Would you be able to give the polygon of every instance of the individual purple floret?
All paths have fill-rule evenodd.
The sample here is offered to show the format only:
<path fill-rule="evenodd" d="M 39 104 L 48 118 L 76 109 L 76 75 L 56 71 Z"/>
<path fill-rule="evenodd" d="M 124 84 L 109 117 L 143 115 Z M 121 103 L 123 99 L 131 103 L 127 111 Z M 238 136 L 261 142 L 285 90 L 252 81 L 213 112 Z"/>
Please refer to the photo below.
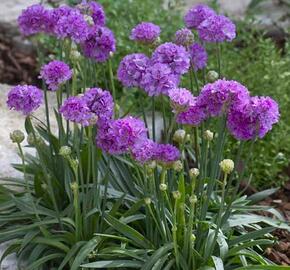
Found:
<path fill-rule="evenodd" d="M 146 55 L 139 53 L 135 53 L 137 54 L 131 54 L 124 57 L 123 59 L 120 63 L 118 70 L 118 77 L 119 81 L 121 81 L 124 86 L 129 87 L 136 87 L 140 85 L 143 76 L 149 63 L 149 59 Z"/>
<path fill-rule="evenodd" d="M 190 106 L 189 107 L 186 111 L 182 111 L 176 114 L 176 122 L 180 124 L 197 126 L 207 118 L 207 114 L 205 113 L 203 109 L 198 106 L 197 106 L 196 102 Z"/>
<path fill-rule="evenodd" d="M 92 124 L 91 121 L 94 117 L 94 115 L 90 110 L 86 102 L 82 96 L 72 96 L 65 100 L 63 104 L 60 108 L 59 111 L 63 116 L 65 119 L 82 125 L 83 126 L 88 126 Z"/>
<path fill-rule="evenodd" d="M 230 132 L 236 139 L 241 140 L 249 140 L 257 138 L 263 138 L 266 134 L 266 133 L 272 129 L 273 124 L 277 123 L 279 119 L 279 111 L 278 104 L 274 100 L 269 97 L 252 97 L 249 103 L 242 108 L 233 108 L 229 111 L 227 119 L 227 126 Z"/>
<path fill-rule="evenodd" d="M 182 46 L 180 46 L 170 42 L 162 44 L 161 45 L 157 47 L 152 56 L 152 62 L 154 63 L 158 63 L 167 64 L 172 70 L 175 74 L 179 75 L 183 74 L 187 72 L 190 66 L 190 60 L 189 55 L 185 48 Z"/>
<path fill-rule="evenodd" d="M 161 31 L 159 26 L 156 25 L 150 22 L 142 22 L 134 27 L 131 32 L 130 39 L 133 40 L 137 41 L 142 43 L 149 44 L 153 43 L 159 36 Z"/>
<path fill-rule="evenodd" d="M 133 158 L 137 161 L 142 164 L 152 161 L 155 159 L 155 152 L 157 148 L 157 143 L 156 143 L 150 139 L 146 139 L 140 140 L 135 143 L 131 149 L 131 151 Z"/>
<path fill-rule="evenodd" d="M 144 123 L 140 120 L 136 118 L 130 116 L 125 118 L 116 120 L 109 121 L 102 126 L 99 130 L 96 140 L 98 147 L 107 152 L 111 154 L 122 154 L 127 152 L 138 140 L 142 140 L 147 138 L 147 130 Z"/>
<path fill-rule="evenodd" d="M 190 45 L 194 42 L 194 36 L 191 30 L 186 28 L 185 28 L 178 30 L 175 34 L 175 43 L 178 45 L 182 45 L 182 46 L 186 47 Z"/>
<path fill-rule="evenodd" d="M 195 71 L 202 69 L 207 65 L 208 56 L 206 51 L 204 47 L 197 43 L 195 43 L 191 45 L 188 50 L 189 50 L 190 58 L 191 58 L 191 62 Z"/>
<path fill-rule="evenodd" d="M 219 79 L 213 83 L 209 83 L 204 86 L 201 91 L 199 96 L 197 98 L 197 106 L 206 112 L 207 112 L 208 116 L 220 116 L 223 112 L 227 112 L 232 107 L 238 108 L 242 107 L 249 102 L 250 95 L 246 87 L 239 83 L 233 80 L 229 81 L 224 79 L 223 80 Z"/>
<path fill-rule="evenodd" d="M 195 103 L 195 99 L 191 92 L 188 90 L 184 88 L 173 88 L 168 91 L 168 97 L 169 95 L 171 105 L 175 112 L 179 112 L 187 110 L 187 108 Z"/>
<path fill-rule="evenodd" d="M 202 22 L 198 27 L 198 32 L 200 39 L 206 42 L 215 42 L 232 41 L 236 36 L 236 29 L 235 25 L 229 18 L 222 15 L 215 15 L 209 17 Z"/>
<path fill-rule="evenodd" d="M 207 5 L 202 4 L 198 4 L 194 6 L 185 14 L 184 18 L 185 26 L 191 29 L 195 29 L 206 19 L 211 16 L 215 15 L 215 11 L 207 6 Z"/>
<path fill-rule="evenodd" d="M 98 116 L 99 121 L 105 121 L 111 119 L 112 119 L 114 111 L 114 102 L 112 97 L 109 91 L 103 90 L 99 88 L 89 88 L 84 94 L 83 98 L 86 102 L 91 112 Z"/>
<path fill-rule="evenodd" d="M 73 72 L 67 64 L 61 61 L 55 60 L 49 63 L 41 68 L 40 74 L 40 78 L 42 78 L 48 86 L 49 90 L 56 91 L 59 87 L 60 85 L 71 79 Z"/>
<path fill-rule="evenodd" d="M 94 60 L 98 62 L 104 62 L 110 57 L 110 53 L 113 53 L 116 49 L 115 45 L 116 43 L 113 32 L 109 29 L 106 27 L 95 26 L 90 28 L 89 32 L 86 39 L 81 45 L 83 52 L 85 56 Z"/>
<path fill-rule="evenodd" d="M 50 22 L 50 20 L 49 11 L 45 9 L 42 5 L 38 4 L 37 4 L 30 6 L 24 10 L 23 10 L 21 14 L 18 18 L 18 23 L 20 31 L 23 35 L 28 36 L 40 33 L 41 32 L 47 32 L 47 28 Z"/>
<path fill-rule="evenodd" d="M 43 100 L 43 94 L 41 90 L 34 86 L 28 85 L 19 85 L 14 87 L 9 91 L 8 95 L 7 104 L 9 108 L 21 112 L 25 115 L 29 115 L 30 114 L 38 108 L 41 104 Z"/>
<path fill-rule="evenodd" d="M 54 29 L 53 31 L 56 36 L 61 39 L 67 38 L 71 38 L 74 42 L 79 43 L 85 40 L 88 33 L 88 25 L 84 17 L 78 9 L 71 8 L 67 6 L 62 6 L 53 10 L 51 15 L 51 19 L 54 25 Z"/>
<path fill-rule="evenodd" d="M 178 149 L 174 146 L 169 144 L 157 144 L 155 152 L 155 159 L 159 162 L 163 164 L 170 164 L 179 159 L 180 157 L 180 153 Z"/>
<path fill-rule="evenodd" d="M 173 74 L 171 69 L 168 65 L 159 63 L 158 63 L 151 65 L 147 68 L 145 73 L 141 81 L 141 87 L 146 91 L 149 96 L 157 96 L 161 94 L 163 94 L 167 95 L 169 90 L 173 88 L 176 88 L 179 83 L 179 78 L 177 75 Z"/>

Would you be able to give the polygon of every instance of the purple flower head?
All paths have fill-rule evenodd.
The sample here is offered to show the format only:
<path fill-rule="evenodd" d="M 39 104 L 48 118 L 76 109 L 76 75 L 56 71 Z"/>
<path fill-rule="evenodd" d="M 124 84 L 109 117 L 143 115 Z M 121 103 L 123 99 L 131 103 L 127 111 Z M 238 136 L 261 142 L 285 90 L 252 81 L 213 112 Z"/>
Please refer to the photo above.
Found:
<path fill-rule="evenodd" d="M 109 119 L 112 119 L 114 111 L 114 102 L 112 97 L 109 91 L 103 90 L 99 88 L 92 88 L 87 90 L 84 94 L 83 98 L 91 112 L 98 116 L 99 121 L 105 121 Z"/>
<path fill-rule="evenodd" d="M 194 103 L 190 105 L 188 109 L 186 111 L 182 111 L 177 114 L 176 118 L 176 122 L 180 124 L 197 126 L 207 118 L 207 116 L 203 109 L 201 108 L 194 102 Z"/>
<path fill-rule="evenodd" d="M 88 32 L 88 25 L 84 17 L 78 9 L 71 8 L 67 6 L 63 6 L 54 10 L 51 15 L 51 19 L 54 23 L 54 33 L 58 38 L 62 39 L 67 38 L 71 38 L 74 42 L 79 43 L 85 40 Z"/>
<path fill-rule="evenodd" d="M 149 96 L 157 96 L 161 94 L 168 94 L 169 89 L 174 88 L 176 88 L 179 83 L 179 77 L 176 75 L 172 73 L 172 71 L 168 65 L 159 63 L 158 63 L 151 65 L 147 68 L 145 73 L 142 78 L 141 83 L 141 87 L 147 92 Z"/>
<path fill-rule="evenodd" d="M 152 56 L 152 62 L 154 63 L 158 63 L 167 64 L 172 70 L 175 74 L 179 75 L 183 74 L 187 72 L 190 66 L 190 60 L 189 55 L 186 50 L 183 46 L 180 46 L 170 42 L 162 44 L 161 45 L 157 47 Z"/>
<path fill-rule="evenodd" d="M 139 86 L 143 76 L 145 72 L 149 62 L 149 58 L 145 55 L 140 53 L 126 55 L 120 63 L 118 70 L 118 77 L 119 81 L 121 81 L 124 86 L 129 87 L 135 87 Z"/>
<path fill-rule="evenodd" d="M 29 115 L 30 114 L 38 108 L 41 104 L 43 100 L 43 94 L 41 90 L 34 86 L 28 85 L 19 85 L 14 87 L 9 91 L 8 96 L 7 104 L 9 108 L 21 112 L 25 115 Z"/>
<path fill-rule="evenodd" d="M 189 52 L 192 64 L 195 71 L 202 69 L 207 65 L 207 60 L 208 58 L 207 53 L 204 47 L 197 43 L 195 43 L 189 47 Z"/>
<path fill-rule="evenodd" d="M 113 32 L 109 29 L 105 27 L 95 26 L 90 28 L 89 32 L 86 39 L 81 45 L 83 52 L 85 56 L 94 60 L 98 62 L 104 62 L 110 57 L 110 53 L 114 52 L 116 50 L 115 43 L 116 43 Z"/>
<path fill-rule="evenodd" d="M 82 125 L 83 126 L 87 126 L 91 125 L 91 121 L 94 117 L 94 115 L 90 110 L 83 96 L 72 96 L 65 100 L 63 104 L 60 108 L 59 111 L 63 116 L 65 119 Z"/>
<path fill-rule="evenodd" d="M 233 108 L 229 111 L 227 121 L 227 126 L 230 132 L 236 139 L 241 140 L 249 140 L 257 138 L 257 137 L 262 138 L 266 135 L 266 133 L 272 129 L 273 124 L 277 123 L 279 119 L 279 111 L 278 104 L 274 100 L 269 97 L 252 97 L 249 103 L 242 108 Z"/>
<path fill-rule="evenodd" d="M 187 108 L 195 103 L 195 99 L 193 95 L 192 95 L 190 91 L 184 88 L 173 88 L 168 91 L 168 97 L 169 95 L 171 105 L 175 112 L 179 112 L 187 110 Z"/>
<path fill-rule="evenodd" d="M 209 17 L 202 22 L 198 27 L 198 32 L 201 39 L 202 40 L 206 42 L 215 42 L 232 41 L 236 36 L 236 29 L 235 25 L 229 18 L 222 15 L 215 15 Z"/>
<path fill-rule="evenodd" d="M 207 112 L 208 116 L 218 116 L 227 111 L 233 107 L 239 108 L 244 106 L 249 100 L 250 96 L 248 91 L 246 87 L 239 83 L 235 81 L 222 80 L 220 79 L 213 83 L 209 83 L 205 85 L 202 89 L 200 94 L 197 98 L 197 106 L 206 112 Z"/>
<path fill-rule="evenodd" d="M 131 32 L 130 39 L 133 40 L 143 43 L 147 44 L 149 43 L 150 44 L 154 42 L 159 36 L 161 31 L 159 26 L 156 25 L 150 22 L 142 22 L 134 27 Z"/>
<path fill-rule="evenodd" d="M 73 73 L 69 66 L 65 63 L 61 61 L 55 60 L 49 63 L 41 68 L 40 74 L 40 78 L 42 78 L 48 86 L 49 89 L 53 91 L 57 90 L 59 86 L 68 80 L 71 79 Z"/>
<path fill-rule="evenodd" d="M 155 152 L 156 157 L 154 158 L 159 162 L 165 164 L 170 164 L 179 159 L 180 157 L 180 153 L 178 149 L 174 146 L 169 144 L 157 144 Z"/>
<path fill-rule="evenodd" d="M 178 30 L 175 34 L 175 42 L 177 45 L 181 45 L 186 47 L 190 45 L 194 42 L 194 36 L 191 30 L 187 28 L 185 28 Z"/>
<path fill-rule="evenodd" d="M 98 3 L 94 1 L 90 1 L 92 2 L 89 2 L 89 12 L 91 15 L 95 24 L 99 26 L 105 26 L 105 23 L 106 19 L 104 10 L 101 4 Z"/>
<path fill-rule="evenodd" d="M 41 32 L 46 32 L 48 27 L 50 18 L 49 17 L 49 11 L 45 9 L 42 5 L 38 4 L 35 4 L 22 11 L 21 15 L 18 18 L 18 22 L 20 30 L 20 31 L 23 35 L 28 36 L 40 33 Z"/>
<path fill-rule="evenodd" d="M 111 154 L 121 154 L 125 153 L 139 140 L 145 139 L 147 136 L 147 130 L 144 124 L 141 120 L 129 116 L 125 118 L 121 119 L 115 120 L 110 121 L 101 126 L 97 135 L 96 141 L 98 146 L 103 150 Z"/>
<path fill-rule="evenodd" d="M 133 158 L 139 162 L 139 163 L 144 164 L 151 161 L 155 159 L 155 152 L 157 148 L 157 143 L 151 140 L 146 138 L 147 139 L 140 140 L 135 143 L 131 149 L 131 151 Z"/>
<path fill-rule="evenodd" d="M 196 28 L 206 19 L 211 16 L 215 15 L 215 11 L 207 6 L 207 5 L 202 4 L 198 4 L 194 6 L 185 14 L 184 18 L 185 26 L 191 29 Z"/>

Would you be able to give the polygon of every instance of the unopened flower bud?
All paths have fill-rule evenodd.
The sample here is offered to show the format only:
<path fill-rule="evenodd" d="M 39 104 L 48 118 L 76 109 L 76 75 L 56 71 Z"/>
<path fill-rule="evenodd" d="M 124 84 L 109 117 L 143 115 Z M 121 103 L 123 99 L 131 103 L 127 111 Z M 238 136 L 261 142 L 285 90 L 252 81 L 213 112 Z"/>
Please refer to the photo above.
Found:
<path fill-rule="evenodd" d="M 27 141 L 29 145 L 33 146 L 38 145 L 42 143 L 43 143 L 43 141 L 39 134 L 35 133 L 37 134 L 33 133 L 29 133 L 27 137 Z"/>
<path fill-rule="evenodd" d="M 193 233 L 191 236 L 191 240 L 193 243 L 196 239 L 196 237 Z"/>
<path fill-rule="evenodd" d="M 64 156 L 62 157 L 67 157 L 71 155 L 72 151 L 70 147 L 68 146 L 62 146 L 59 151 L 59 155 Z"/>
<path fill-rule="evenodd" d="M 186 134 L 185 130 L 181 129 L 177 129 L 179 130 L 176 130 L 173 136 L 173 141 L 178 142 L 176 143 L 182 144 L 184 141 Z"/>
<path fill-rule="evenodd" d="M 174 191 L 172 192 L 173 198 L 177 200 L 181 198 L 181 193 L 178 191 Z"/>
<path fill-rule="evenodd" d="M 195 168 L 193 168 L 189 170 L 189 174 L 190 178 L 196 178 L 199 174 L 199 169 Z"/>
<path fill-rule="evenodd" d="M 10 134 L 10 139 L 11 139 L 13 143 L 19 143 L 23 142 L 23 141 L 25 138 L 24 133 L 20 130 L 15 130 L 11 133 Z"/>
<path fill-rule="evenodd" d="M 98 116 L 94 114 L 89 120 L 89 124 L 92 126 L 96 125 L 96 124 L 98 120 Z"/>
<path fill-rule="evenodd" d="M 191 205 L 194 205 L 197 201 L 197 197 L 195 195 L 191 195 L 193 196 L 190 196 L 189 201 Z"/>
<path fill-rule="evenodd" d="M 71 182 L 71 186 L 70 184 L 72 191 L 77 191 L 79 187 L 77 183 L 76 182 L 73 182 L 72 184 Z"/>
<path fill-rule="evenodd" d="M 219 75 L 216 71 L 212 70 L 208 72 L 206 78 L 207 76 L 207 80 L 210 82 L 213 82 L 217 80 L 219 77 Z"/>
<path fill-rule="evenodd" d="M 166 191 L 167 189 L 167 185 L 163 183 L 161 183 L 159 187 L 160 190 L 162 191 Z"/>
<path fill-rule="evenodd" d="M 145 200 L 144 201 L 146 205 L 150 205 L 151 203 L 151 198 L 147 197 L 143 199 Z"/>
<path fill-rule="evenodd" d="M 221 169 L 225 174 L 229 174 L 233 171 L 234 167 L 234 162 L 230 159 L 226 159 L 222 160 L 219 164 Z"/>
<path fill-rule="evenodd" d="M 45 190 L 49 187 L 48 186 L 46 183 L 42 183 L 41 186 L 42 189 Z"/>
<path fill-rule="evenodd" d="M 208 141 L 212 141 L 214 136 L 213 132 L 209 131 L 211 130 L 206 130 L 204 133 L 204 139 Z"/>
<path fill-rule="evenodd" d="M 172 165 L 173 170 L 174 170 L 178 172 L 182 171 L 183 167 L 183 165 L 181 161 L 179 160 L 175 161 Z"/>

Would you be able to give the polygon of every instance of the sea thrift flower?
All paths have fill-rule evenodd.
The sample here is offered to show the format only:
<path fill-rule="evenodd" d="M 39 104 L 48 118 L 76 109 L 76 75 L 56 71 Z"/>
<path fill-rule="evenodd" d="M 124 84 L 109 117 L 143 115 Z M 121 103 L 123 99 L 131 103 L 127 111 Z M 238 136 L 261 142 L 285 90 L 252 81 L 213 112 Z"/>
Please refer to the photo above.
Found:
<path fill-rule="evenodd" d="M 211 16 L 215 15 L 215 14 L 214 10 L 203 4 L 199 4 L 194 6 L 185 14 L 184 18 L 185 26 L 191 29 L 196 28 L 206 19 Z"/>
<path fill-rule="evenodd" d="M 174 146 L 169 144 L 157 144 L 156 151 L 155 149 L 156 155 L 156 160 L 163 164 L 171 164 L 180 158 L 180 153 L 178 149 Z"/>
<path fill-rule="evenodd" d="M 37 4 L 30 6 L 24 10 L 23 10 L 21 14 L 18 18 L 19 29 L 23 35 L 28 36 L 40 33 L 41 32 L 45 32 L 47 31 L 47 27 L 49 23 L 49 11 L 45 9 L 42 5 L 38 4 Z"/>
<path fill-rule="evenodd" d="M 149 58 L 145 55 L 140 53 L 135 53 L 137 54 L 131 54 L 124 57 L 119 66 L 118 71 L 118 77 L 119 81 L 121 81 L 124 86 L 129 87 L 135 87 L 139 86 L 143 76 L 144 75 L 149 62 Z"/>
<path fill-rule="evenodd" d="M 152 62 L 154 63 L 158 63 L 167 64 L 172 70 L 175 74 L 180 75 L 185 73 L 188 71 L 190 64 L 190 60 L 188 52 L 187 52 L 183 46 L 180 46 L 170 42 L 162 44 L 158 47 L 157 47 L 152 56 Z"/>
<path fill-rule="evenodd" d="M 91 112 L 93 112 L 99 119 L 100 120 L 107 120 L 112 118 L 113 117 L 114 109 L 114 104 L 113 99 L 109 91 L 103 90 L 99 88 L 92 88 L 87 90 L 84 94 L 83 98 Z"/>
<path fill-rule="evenodd" d="M 86 39 L 81 45 L 83 52 L 85 56 L 94 60 L 98 62 L 104 62 L 110 57 L 110 53 L 112 53 L 116 50 L 115 43 L 116 43 L 113 32 L 109 29 L 106 27 L 95 26 L 90 28 L 89 32 Z"/>
<path fill-rule="evenodd" d="M 222 15 L 213 15 L 215 16 L 211 16 L 206 19 L 198 26 L 198 30 L 199 36 L 203 41 L 208 42 L 215 42 L 232 41 L 236 36 L 236 28 L 234 24 L 229 18 Z"/>
<path fill-rule="evenodd" d="M 237 108 L 241 108 L 248 102 L 250 97 L 247 88 L 241 84 L 235 81 L 229 81 L 224 79 L 222 80 L 218 80 L 213 83 L 206 84 L 202 89 L 199 96 L 197 98 L 197 106 L 204 110 L 210 116 L 218 116 L 233 107 Z"/>
<path fill-rule="evenodd" d="M 104 123 L 100 128 L 96 140 L 98 146 L 103 150 L 112 154 L 121 154 L 125 153 L 139 140 L 145 139 L 147 136 L 147 130 L 143 122 L 136 118 L 130 116 L 122 119 L 114 120 Z"/>
<path fill-rule="evenodd" d="M 184 141 L 186 137 L 186 131 L 182 129 L 179 129 L 175 131 L 173 135 L 173 141 L 178 142 L 176 143 L 182 144 Z"/>
<path fill-rule="evenodd" d="M 272 129 L 273 124 L 277 123 L 279 119 L 279 111 L 278 104 L 274 100 L 269 97 L 252 97 L 248 104 L 241 108 L 233 108 L 229 111 L 227 119 L 227 126 L 230 132 L 236 139 L 241 140 L 249 140 L 257 138 L 257 137 L 262 138 L 266 135 L 266 133 Z"/>
<path fill-rule="evenodd" d="M 95 24 L 99 26 L 105 26 L 105 23 L 106 19 L 104 10 L 101 4 L 98 3 L 94 1 L 91 1 L 88 3 L 89 7 L 89 13 L 92 17 Z"/>
<path fill-rule="evenodd" d="M 14 87 L 9 91 L 8 96 L 7 104 L 9 108 L 9 109 L 13 109 L 21 112 L 25 115 L 29 115 L 30 114 L 38 108 L 41 104 L 43 100 L 43 94 L 41 90 L 34 86 L 28 85 L 19 85 Z"/>
<path fill-rule="evenodd" d="M 155 152 L 157 145 L 154 141 L 151 140 L 146 138 L 147 139 L 140 140 L 136 143 L 135 143 L 131 149 L 131 151 L 133 158 L 142 164 L 144 164 L 151 161 L 155 159 Z"/>
<path fill-rule="evenodd" d="M 179 45 L 185 46 L 186 47 L 190 45 L 194 42 L 194 36 L 190 29 L 184 28 L 179 30 L 175 33 L 175 43 Z"/>
<path fill-rule="evenodd" d="M 147 68 L 145 73 L 142 78 L 141 83 L 141 87 L 147 92 L 149 96 L 157 96 L 161 94 L 168 94 L 169 89 L 174 88 L 176 88 L 179 82 L 179 77 L 172 73 L 172 71 L 168 65 L 159 63 L 158 63 L 151 65 Z"/>
<path fill-rule="evenodd" d="M 24 133 L 20 130 L 15 130 L 11 133 L 10 134 L 10 138 L 13 143 L 17 143 L 19 144 L 23 142 L 25 138 L 25 137 Z"/>
<path fill-rule="evenodd" d="M 195 71 L 202 69 L 207 65 L 207 60 L 208 58 L 207 53 L 204 47 L 197 43 L 190 45 L 189 49 L 190 59 L 191 57 L 191 62 Z"/>
<path fill-rule="evenodd" d="M 78 9 L 74 9 L 66 6 L 54 10 L 52 14 L 52 19 L 54 22 L 54 32 L 57 37 L 61 39 L 67 38 L 71 38 L 74 42 L 79 43 L 85 40 L 88 32 L 88 25 L 84 17 Z"/>
<path fill-rule="evenodd" d="M 40 78 L 42 78 L 48 86 L 49 89 L 53 91 L 57 90 L 61 84 L 62 84 L 68 80 L 71 79 L 73 73 L 69 66 L 65 63 L 61 61 L 55 60 L 49 63 L 41 68 L 40 74 Z"/>
<path fill-rule="evenodd" d="M 149 44 L 153 43 L 159 36 L 161 31 L 159 26 L 156 25 L 150 22 L 142 22 L 133 28 L 131 32 L 130 39 L 133 40 L 137 41 L 142 43 Z"/>
<path fill-rule="evenodd" d="M 189 106 L 187 110 L 183 111 L 177 113 L 176 118 L 176 122 L 180 124 L 190 125 L 197 126 L 203 121 L 205 120 L 207 116 L 203 108 L 199 107 L 196 103 L 196 98 L 194 102 L 194 103 Z"/>
<path fill-rule="evenodd" d="M 59 111 L 63 116 L 65 119 L 82 125 L 83 126 L 88 126 L 91 124 L 90 121 L 94 116 L 94 115 L 90 110 L 86 102 L 82 96 L 72 96 L 65 100 L 63 104 L 60 108 Z"/>
<path fill-rule="evenodd" d="M 233 171 L 234 167 L 234 162 L 230 159 L 226 159 L 222 160 L 219 164 L 221 169 L 225 174 L 229 174 Z"/>
<path fill-rule="evenodd" d="M 178 112 L 185 111 L 189 106 L 194 104 L 195 100 L 194 96 L 192 95 L 190 91 L 184 88 L 173 88 L 168 91 L 168 97 L 169 95 L 171 105 L 174 110 L 174 111 Z"/>

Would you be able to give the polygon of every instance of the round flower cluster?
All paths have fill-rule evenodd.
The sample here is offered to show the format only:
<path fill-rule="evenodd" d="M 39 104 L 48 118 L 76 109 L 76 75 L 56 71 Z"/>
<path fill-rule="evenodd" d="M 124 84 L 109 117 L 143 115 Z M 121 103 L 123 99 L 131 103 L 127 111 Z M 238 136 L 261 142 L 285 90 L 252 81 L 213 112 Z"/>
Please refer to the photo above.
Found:
<path fill-rule="evenodd" d="M 150 22 L 142 22 L 134 27 L 131 32 L 130 39 L 133 40 L 143 43 L 148 44 L 152 44 L 159 36 L 161 31 L 159 26 L 156 25 Z"/>
<path fill-rule="evenodd" d="M 140 140 L 135 143 L 131 150 L 131 153 L 134 159 L 138 161 L 139 163 L 144 164 L 156 159 L 155 151 L 157 147 L 157 143 L 150 139 L 145 138 L 147 139 Z"/>
<path fill-rule="evenodd" d="M 214 10 L 203 4 L 198 4 L 190 9 L 185 15 L 184 18 L 185 24 L 188 28 L 193 29 L 193 28 L 197 30 L 201 40 L 207 42 L 215 42 L 232 41 L 236 36 L 236 28 L 234 24 L 230 19 L 225 16 L 216 14 Z"/>
<path fill-rule="evenodd" d="M 112 31 L 106 27 L 94 26 L 89 29 L 89 30 L 87 35 L 85 41 L 81 43 L 81 45 L 83 52 L 85 56 L 94 60 L 98 62 L 103 62 L 105 61 L 109 58 L 111 53 L 115 52 L 116 48 L 116 43 L 114 35 Z"/>
<path fill-rule="evenodd" d="M 207 62 L 208 58 L 207 53 L 204 47 L 197 43 L 195 43 L 191 45 L 188 50 L 189 50 L 190 58 L 191 58 L 191 62 L 195 71 L 202 69 L 207 65 Z"/>
<path fill-rule="evenodd" d="M 185 28 L 178 30 L 175 34 L 175 42 L 177 45 L 181 45 L 186 47 L 190 45 L 194 42 L 194 36 L 191 30 L 187 28 Z"/>
<path fill-rule="evenodd" d="M 175 112 L 178 112 L 185 111 L 187 108 L 195 103 L 195 99 L 193 95 L 192 95 L 190 91 L 184 88 L 173 88 L 168 91 L 168 97 L 169 95 L 171 105 Z"/>
<path fill-rule="evenodd" d="M 95 114 L 98 118 L 99 121 L 103 121 L 107 120 L 112 119 L 114 111 L 114 104 L 113 99 L 109 91 L 100 89 L 101 88 L 89 88 L 84 94 L 83 98 L 91 112 Z"/>
<path fill-rule="evenodd" d="M 42 78 L 48 86 L 49 89 L 53 91 L 57 90 L 59 86 L 68 80 L 71 79 L 73 73 L 69 66 L 65 63 L 61 61 L 55 60 L 49 63 L 41 68 L 40 74 L 40 78 Z"/>
<path fill-rule="evenodd" d="M 9 108 L 21 112 L 25 115 L 29 115 L 30 114 L 38 108 L 41 104 L 43 100 L 43 94 L 41 90 L 34 86 L 28 85 L 19 85 L 14 87 L 9 91 L 8 95 L 7 104 Z"/>
<path fill-rule="evenodd" d="M 145 55 L 140 53 L 134 53 L 136 54 L 131 54 L 124 57 L 119 66 L 117 76 L 118 74 L 118 79 L 122 82 L 124 86 L 129 87 L 138 87 L 140 84 L 147 67 L 148 67 L 149 62 L 149 58 Z"/>
<path fill-rule="evenodd" d="M 104 10 L 101 4 L 98 3 L 93 1 L 91 1 L 88 3 L 89 7 L 89 12 L 91 16 L 92 17 L 95 24 L 101 26 L 105 26 L 106 19 Z"/>
<path fill-rule="evenodd" d="M 187 72 L 190 66 L 190 60 L 189 55 L 186 50 L 183 46 L 180 46 L 170 42 L 167 42 L 157 47 L 152 56 L 152 62 L 155 63 L 159 63 L 166 64 L 171 68 L 172 72 L 178 75 L 181 75 Z"/>
<path fill-rule="evenodd" d="M 172 163 L 180 158 L 180 153 L 178 149 L 174 146 L 169 144 L 158 144 L 155 151 L 155 158 L 158 162 L 168 164 Z"/>
<path fill-rule="evenodd" d="M 196 103 L 196 99 L 195 97 L 195 102 L 189 106 L 187 110 L 183 111 L 177 113 L 176 118 L 176 122 L 180 124 L 190 125 L 197 126 L 207 118 L 207 116 L 203 109 L 199 107 Z"/>

